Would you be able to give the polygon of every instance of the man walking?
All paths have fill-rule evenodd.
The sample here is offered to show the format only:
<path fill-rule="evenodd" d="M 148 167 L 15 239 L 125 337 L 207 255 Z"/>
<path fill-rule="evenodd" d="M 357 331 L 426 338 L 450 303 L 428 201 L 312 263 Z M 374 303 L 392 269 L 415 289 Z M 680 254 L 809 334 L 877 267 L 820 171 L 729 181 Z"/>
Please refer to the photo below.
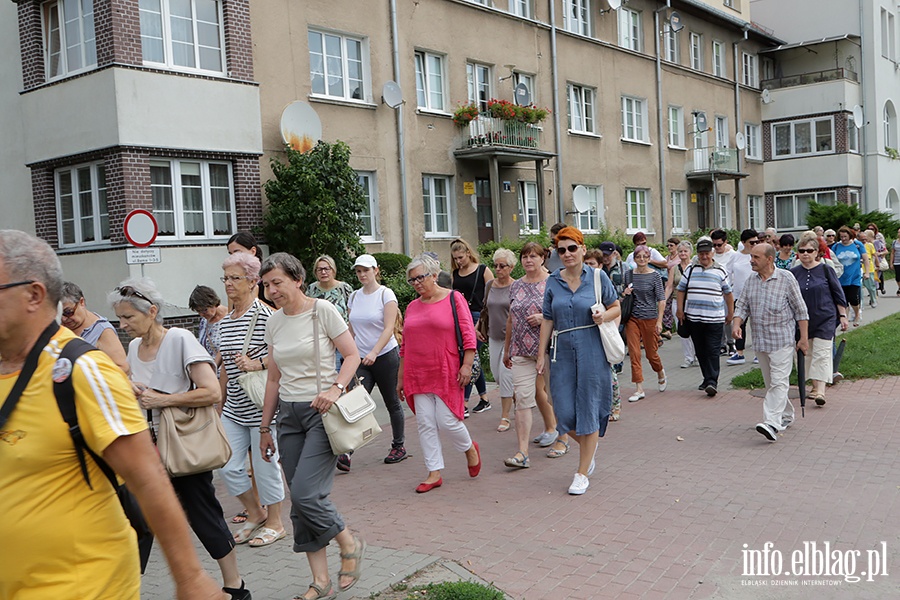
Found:
<path fill-rule="evenodd" d="M 736 257 L 737 253 L 728 243 L 727 234 L 723 229 L 716 229 L 709 233 L 715 250 L 714 260 L 725 269 L 727 276 L 729 285 L 734 286 L 731 265 L 732 260 Z M 723 339 L 720 351 L 721 354 L 727 356 L 735 353 L 735 342 L 731 335 L 730 324 L 723 324 Z M 737 294 L 733 292 L 733 296 L 737 297 Z"/>
<path fill-rule="evenodd" d="M 55 400 L 54 381 L 72 380 L 79 425 L 85 444 L 121 475 L 138 501 L 165 554 L 174 578 L 178 600 L 223 600 L 228 597 L 202 569 L 193 546 L 186 519 L 150 439 L 147 424 L 124 373 L 103 352 L 89 352 L 72 362 L 58 354 L 75 335 L 55 322 L 63 284 L 62 268 L 52 249 L 44 242 L 20 231 L 0 230 L 0 402 L 0 514 L 4 515 L 3 531 L 7 556 L 0 563 L 0 600 L 19 598 L 89 598 L 97 600 L 140 600 L 140 575 L 136 534 L 126 519 L 114 489 L 93 458 L 87 455 L 82 468 L 71 435 Z M 82 469 L 90 476 L 91 486 L 86 482 Z"/>
<path fill-rule="evenodd" d="M 767 391 L 764 401 L 764 421 L 756 425 L 757 431 L 772 442 L 777 441 L 777 434 L 787 428 L 794 420 L 794 408 L 788 397 L 789 378 L 793 362 L 794 349 L 808 352 L 808 311 L 794 275 L 790 271 L 775 268 L 776 249 L 768 244 L 758 244 L 751 249 L 751 267 L 754 272 L 748 279 L 736 305 L 732 331 L 733 336 L 738 339 L 742 338 L 741 324 L 749 317 L 753 317 L 754 349 L 758 358 Z M 795 333 L 799 327 L 799 341 L 795 342 Z"/>

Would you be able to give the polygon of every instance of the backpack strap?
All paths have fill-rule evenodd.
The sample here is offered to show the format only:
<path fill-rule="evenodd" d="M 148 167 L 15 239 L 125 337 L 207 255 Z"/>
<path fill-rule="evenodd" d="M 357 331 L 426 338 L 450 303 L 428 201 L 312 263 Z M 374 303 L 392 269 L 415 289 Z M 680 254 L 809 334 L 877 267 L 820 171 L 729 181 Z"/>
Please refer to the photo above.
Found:
<path fill-rule="evenodd" d="M 48 343 L 59 329 L 59 325 L 53 320 L 45 329 L 29 352 L 25 360 L 24 365 L 11 391 L 0 408 L 0 428 L 5 425 L 27 386 L 37 367 L 41 354 Z"/>

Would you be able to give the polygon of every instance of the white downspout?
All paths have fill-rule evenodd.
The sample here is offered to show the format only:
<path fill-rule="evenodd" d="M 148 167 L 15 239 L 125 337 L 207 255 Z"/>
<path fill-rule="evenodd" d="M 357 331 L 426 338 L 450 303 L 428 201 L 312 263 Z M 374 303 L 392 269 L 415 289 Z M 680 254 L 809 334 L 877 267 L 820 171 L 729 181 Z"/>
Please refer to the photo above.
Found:
<path fill-rule="evenodd" d="M 557 155 L 556 168 L 557 222 L 564 222 L 566 214 L 564 203 L 561 146 L 561 132 L 557 56 L 557 31 L 555 19 L 555 0 L 548 0 L 550 15 L 550 33 L 552 81 L 552 99 L 554 120 L 555 144 L 555 150 Z"/>
<path fill-rule="evenodd" d="M 410 241 L 406 172 L 405 145 L 403 103 L 396 109 L 399 171 L 402 230 L 402 250 L 404 254 L 410 255 Z M 400 67 L 399 44 L 397 21 L 396 0 L 390 0 L 390 12 L 391 24 L 393 69 L 394 79 L 399 85 L 400 79 Z"/>

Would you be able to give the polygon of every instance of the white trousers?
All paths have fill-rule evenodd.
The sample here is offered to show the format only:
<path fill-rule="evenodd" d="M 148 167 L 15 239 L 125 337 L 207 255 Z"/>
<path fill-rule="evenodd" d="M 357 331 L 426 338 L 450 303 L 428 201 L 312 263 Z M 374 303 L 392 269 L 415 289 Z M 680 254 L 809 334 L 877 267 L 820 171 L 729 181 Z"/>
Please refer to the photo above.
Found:
<path fill-rule="evenodd" d="M 784 431 L 783 421 L 793 422 L 795 414 L 794 408 L 788 397 L 789 379 L 793 364 L 794 346 L 789 346 L 772 352 L 756 352 L 767 391 L 764 400 L 764 422 L 779 431 Z"/>
<path fill-rule="evenodd" d="M 417 427 L 426 467 L 430 471 L 439 471 L 444 469 L 444 463 L 440 435 L 441 431 L 447 434 L 454 449 L 459 452 L 465 452 L 472 447 L 472 440 L 464 423 L 453 414 L 441 398 L 435 394 L 416 394 L 413 398 L 416 410 Z"/>
<path fill-rule="evenodd" d="M 514 393 L 513 378 L 511 369 L 506 368 L 503 361 L 505 342 L 500 340 L 489 339 L 489 351 L 491 371 L 495 379 L 499 386 L 501 398 L 512 398 Z"/>
<path fill-rule="evenodd" d="M 252 485 L 246 468 L 248 459 L 248 450 L 252 452 L 254 477 L 256 481 L 261 505 L 266 506 L 283 501 L 285 497 L 285 486 L 276 443 L 276 453 L 268 463 L 261 457 L 259 426 L 248 427 L 240 425 L 223 415 L 221 419 L 226 436 L 232 449 L 232 458 L 219 470 L 230 495 L 237 496 L 250 490 Z M 277 441 L 276 426 L 272 424 L 272 439 Z"/>
<path fill-rule="evenodd" d="M 829 339 L 813 338 L 809 338 L 810 347 L 805 357 L 806 375 L 807 379 L 823 381 L 827 383 L 832 383 L 833 369 L 833 340 Z"/>

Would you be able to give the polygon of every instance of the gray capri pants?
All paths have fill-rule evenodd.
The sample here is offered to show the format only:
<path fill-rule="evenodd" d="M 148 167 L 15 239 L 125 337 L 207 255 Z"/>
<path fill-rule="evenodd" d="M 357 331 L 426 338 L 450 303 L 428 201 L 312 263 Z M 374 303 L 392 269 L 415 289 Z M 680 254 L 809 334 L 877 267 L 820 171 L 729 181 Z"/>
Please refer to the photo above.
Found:
<path fill-rule="evenodd" d="M 343 520 L 329 497 L 333 484 L 337 458 L 333 453 L 325 431 L 321 416 L 308 402 L 281 402 L 277 421 L 279 450 L 281 454 L 281 461 L 292 502 L 291 511 L 295 552 L 314 552 L 327 546 L 331 540 L 345 528 Z"/>

